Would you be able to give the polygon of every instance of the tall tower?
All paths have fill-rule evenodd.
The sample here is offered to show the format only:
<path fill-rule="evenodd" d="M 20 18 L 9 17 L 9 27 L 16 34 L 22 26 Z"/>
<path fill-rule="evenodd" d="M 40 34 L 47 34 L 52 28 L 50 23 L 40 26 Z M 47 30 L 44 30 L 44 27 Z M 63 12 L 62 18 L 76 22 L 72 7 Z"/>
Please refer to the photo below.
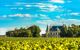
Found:
<path fill-rule="evenodd" d="M 50 31 L 49 30 L 48 28 L 49 28 L 47 24 L 46 32 Z"/>
<path fill-rule="evenodd" d="M 47 38 L 49 36 L 50 28 L 47 24 L 46 33 Z"/>

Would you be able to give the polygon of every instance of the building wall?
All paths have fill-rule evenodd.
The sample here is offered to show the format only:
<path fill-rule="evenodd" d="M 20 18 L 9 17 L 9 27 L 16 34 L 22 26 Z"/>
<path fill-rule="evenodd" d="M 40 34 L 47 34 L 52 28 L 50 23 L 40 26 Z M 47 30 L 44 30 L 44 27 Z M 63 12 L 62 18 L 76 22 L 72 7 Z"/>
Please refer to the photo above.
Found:
<path fill-rule="evenodd" d="M 47 34 L 49 38 L 50 37 L 60 37 L 60 31 L 61 33 L 60 29 L 65 25 L 61 26 L 50 26 L 52 25 L 48 26 L 47 24 L 47 29 L 46 33 L 49 33 Z"/>
<path fill-rule="evenodd" d="M 60 32 L 58 31 L 50 31 L 48 35 L 48 37 L 60 37 L 60 34 L 59 36 Z"/>

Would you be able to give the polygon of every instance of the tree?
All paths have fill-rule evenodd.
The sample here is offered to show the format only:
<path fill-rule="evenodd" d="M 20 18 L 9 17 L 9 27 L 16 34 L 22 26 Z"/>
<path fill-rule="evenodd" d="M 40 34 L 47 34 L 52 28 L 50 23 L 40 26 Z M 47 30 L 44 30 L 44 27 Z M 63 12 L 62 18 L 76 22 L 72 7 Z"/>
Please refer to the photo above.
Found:
<path fill-rule="evenodd" d="M 19 28 L 21 29 L 14 29 L 16 30 L 6 32 L 6 36 L 11 37 L 31 37 L 32 36 L 31 31 L 24 28 Z"/>
<path fill-rule="evenodd" d="M 40 30 L 39 26 L 34 25 L 30 27 L 26 30 L 30 30 L 32 34 L 33 37 L 39 37 L 40 35 L 41 30 Z"/>
<path fill-rule="evenodd" d="M 76 37 L 80 37 L 80 24 L 79 27 L 76 29 L 78 29 L 78 33 L 77 33 Z"/>
<path fill-rule="evenodd" d="M 71 29 L 72 27 L 73 37 L 76 37 L 77 33 L 78 35 L 79 26 L 74 24 L 72 24 L 72 25 Z"/>
<path fill-rule="evenodd" d="M 80 35 L 79 31 L 80 33 L 80 26 L 78 25 L 72 24 L 70 28 L 70 26 L 68 26 L 68 30 L 66 26 L 61 28 L 61 31 L 60 36 L 63 37 L 75 37 L 79 35 Z"/>
<path fill-rule="evenodd" d="M 64 24 L 60 30 L 61 30 L 60 36 L 62 37 L 66 37 L 67 31 L 67 26 L 65 25 Z"/>
<path fill-rule="evenodd" d="M 29 30 L 25 30 L 27 31 L 22 32 L 24 38 L 25 37 L 32 37 L 31 31 Z"/>
<path fill-rule="evenodd" d="M 24 28 L 22 28 L 24 29 L 20 28 L 18 33 L 18 37 L 32 37 L 31 31 Z"/>
<path fill-rule="evenodd" d="M 11 37 L 15 36 L 14 35 L 14 32 L 12 31 L 8 31 L 7 33 L 6 31 L 6 36 Z"/>
<path fill-rule="evenodd" d="M 71 28 L 70 27 L 67 31 L 66 37 L 73 37 L 73 32 Z"/>

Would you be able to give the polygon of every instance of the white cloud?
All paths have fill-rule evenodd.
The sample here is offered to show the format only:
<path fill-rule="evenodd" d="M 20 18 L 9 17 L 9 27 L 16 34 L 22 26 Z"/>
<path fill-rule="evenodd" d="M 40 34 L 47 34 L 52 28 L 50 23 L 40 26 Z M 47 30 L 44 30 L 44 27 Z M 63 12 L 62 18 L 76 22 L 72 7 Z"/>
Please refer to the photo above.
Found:
<path fill-rule="evenodd" d="M 41 30 L 40 34 L 45 34 L 46 33 L 45 30 L 47 29 L 41 28 Z"/>
<path fill-rule="evenodd" d="M 14 30 L 14 28 L 0 28 L 0 35 L 5 35 L 7 31 L 12 30 Z"/>
<path fill-rule="evenodd" d="M 51 0 L 51 2 L 58 3 L 64 3 L 64 0 Z"/>
<path fill-rule="evenodd" d="M 34 3 L 32 4 L 26 4 L 25 6 L 26 8 L 35 7 L 39 8 L 41 11 L 49 12 L 54 11 L 60 8 L 61 7 L 56 5 L 45 3 Z"/>
<path fill-rule="evenodd" d="M 58 19 L 62 18 L 60 16 L 56 16 L 57 20 Z"/>
<path fill-rule="evenodd" d="M 42 20 L 46 19 L 47 20 L 51 19 L 45 14 L 9 14 L 11 15 L 7 15 L 7 17 L 27 17 L 31 19 L 32 18 L 38 18 Z"/>
<path fill-rule="evenodd" d="M 52 20 L 41 20 L 35 21 L 39 24 L 46 25 L 48 24 L 57 25 L 68 24 L 66 25 L 75 24 L 80 24 L 80 20 L 76 19 L 65 19 L 57 20 L 59 19 L 56 19 Z"/>
<path fill-rule="evenodd" d="M 80 20 L 76 19 L 69 19 L 66 21 L 70 24 L 80 24 Z"/>
<path fill-rule="evenodd" d="M 48 5 L 48 9 L 46 10 L 50 11 L 54 11 L 58 9 L 58 6 L 54 5 Z"/>
<path fill-rule="evenodd" d="M 24 14 L 25 17 L 32 17 L 32 15 L 28 14 Z"/>
<path fill-rule="evenodd" d="M 80 24 L 80 20 L 76 19 L 63 19 L 59 20 L 55 20 L 55 22 L 58 24 L 62 24 L 60 25 L 64 24 L 68 25 L 75 24 Z"/>
<path fill-rule="evenodd" d="M 13 15 L 8 15 L 8 17 L 31 17 L 31 15 L 29 14 L 11 14 Z"/>
<path fill-rule="evenodd" d="M 36 23 L 44 25 L 50 24 L 54 23 L 53 20 L 39 20 L 37 21 L 36 22 Z"/>
<path fill-rule="evenodd" d="M 27 7 L 31 7 L 33 5 L 24 5 Z"/>
<path fill-rule="evenodd" d="M 24 9 L 22 7 L 18 8 L 17 7 L 13 7 L 9 9 L 13 10 L 17 10 L 15 9 L 22 10 Z"/>
<path fill-rule="evenodd" d="M 49 20 L 50 19 L 47 15 L 41 14 L 39 14 L 38 17 L 40 16 L 40 19 L 48 19 Z"/>
<path fill-rule="evenodd" d="M 38 7 L 42 10 L 40 11 L 50 12 L 55 11 L 60 7 L 52 4 L 45 4 L 43 3 L 41 4 L 36 5 L 36 7 Z"/>
<path fill-rule="evenodd" d="M 10 14 L 12 15 L 8 15 L 8 17 L 14 17 L 18 16 L 19 17 L 23 17 L 23 15 L 21 14 Z"/>
<path fill-rule="evenodd" d="M 4 35 L 6 33 L 7 29 L 3 28 L 0 28 L 0 35 Z"/>
<path fill-rule="evenodd" d="M 25 6 L 26 8 L 27 9 L 28 9 L 32 7 L 36 7 L 40 9 L 41 11 L 48 12 L 56 11 L 60 9 L 60 6 L 55 5 L 48 3 L 26 3 L 18 2 L 18 3 L 11 5 L 4 5 L 7 6 Z M 20 7 L 22 8 L 20 8 L 14 7 L 10 9 L 17 9 L 22 10 L 24 8 Z"/>
<path fill-rule="evenodd" d="M 75 12 L 74 14 L 74 12 L 70 14 L 75 16 L 80 15 L 80 13 Z"/>

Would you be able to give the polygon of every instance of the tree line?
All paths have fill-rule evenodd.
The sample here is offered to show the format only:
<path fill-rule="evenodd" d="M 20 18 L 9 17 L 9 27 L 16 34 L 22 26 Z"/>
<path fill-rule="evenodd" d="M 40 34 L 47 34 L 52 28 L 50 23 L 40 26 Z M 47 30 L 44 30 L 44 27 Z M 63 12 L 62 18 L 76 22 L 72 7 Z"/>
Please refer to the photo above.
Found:
<path fill-rule="evenodd" d="M 8 31 L 8 32 L 6 32 L 6 36 L 8 36 L 8 37 L 40 37 L 40 32 L 42 31 L 40 30 L 39 26 L 33 25 L 27 28 L 20 28 L 20 29 L 16 29 L 12 31 Z M 75 25 L 75 24 L 72 24 L 71 26 L 67 26 L 66 25 L 64 26 L 60 29 L 60 34 L 59 33 L 60 37 L 80 37 L 80 25 Z M 48 33 L 46 32 L 46 34 L 44 36 L 46 35 L 46 38 L 48 35 L 46 35 Z"/>
<path fill-rule="evenodd" d="M 80 25 L 71 24 L 73 25 L 69 26 L 66 26 L 66 25 L 60 29 L 61 31 L 60 36 L 63 37 L 80 37 Z"/>
<path fill-rule="evenodd" d="M 27 28 L 25 28 L 15 29 L 16 30 L 6 32 L 6 36 L 11 37 L 39 37 L 40 35 L 41 30 L 40 30 L 39 26 L 33 25 Z"/>

